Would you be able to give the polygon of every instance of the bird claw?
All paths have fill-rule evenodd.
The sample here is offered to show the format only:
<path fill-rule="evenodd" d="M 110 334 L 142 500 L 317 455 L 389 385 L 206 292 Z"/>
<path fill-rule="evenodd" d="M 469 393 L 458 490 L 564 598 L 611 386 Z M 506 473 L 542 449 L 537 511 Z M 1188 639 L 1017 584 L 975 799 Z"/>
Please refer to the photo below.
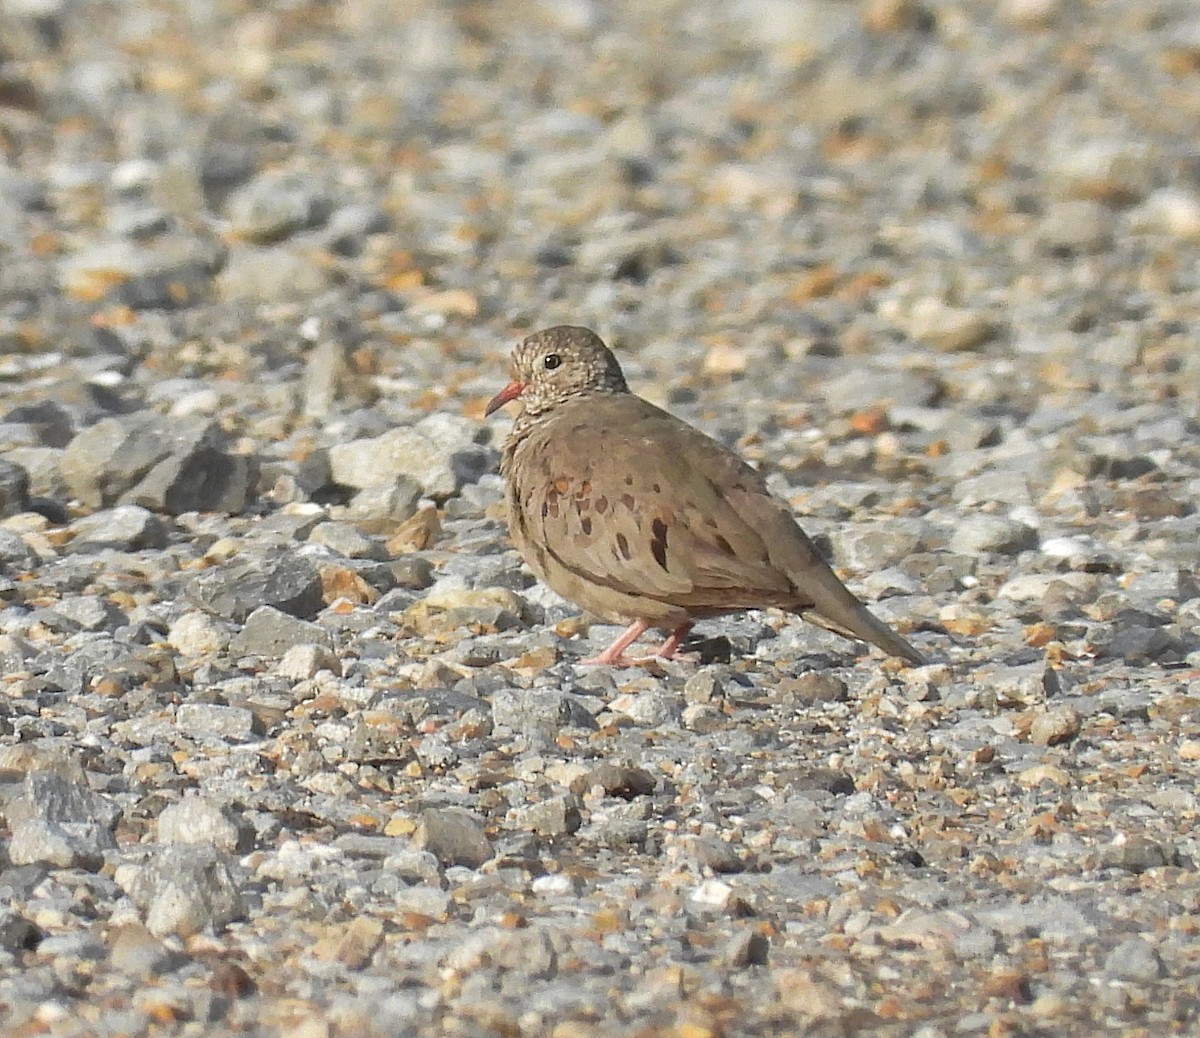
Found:
<path fill-rule="evenodd" d="M 621 654 L 608 658 L 604 652 L 595 656 L 582 659 L 577 661 L 578 665 L 604 665 L 616 667 L 634 667 L 642 665 L 658 657 L 643 657 L 639 658 L 631 657 Z"/>
<path fill-rule="evenodd" d="M 684 653 L 679 652 L 664 656 L 660 651 L 645 656 L 637 657 L 628 656 L 623 653 L 613 657 L 608 657 L 603 653 L 577 661 L 579 665 L 606 665 L 616 667 L 645 667 L 651 665 L 659 665 L 665 662 L 690 663 L 699 663 L 701 658 L 699 653 L 688 652 Z"/>

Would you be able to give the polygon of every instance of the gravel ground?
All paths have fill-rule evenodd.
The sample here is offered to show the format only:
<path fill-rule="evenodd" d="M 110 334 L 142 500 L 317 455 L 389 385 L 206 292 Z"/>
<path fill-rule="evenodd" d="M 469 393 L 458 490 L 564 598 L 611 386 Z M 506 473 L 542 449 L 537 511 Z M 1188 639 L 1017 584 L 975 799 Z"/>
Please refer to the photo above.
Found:
<path fill-rule="evenodd" d="M 1194 1035 L 1200 1027 L 1200 340 L 1200 17 L 1194 0 L 817 0 L 247 3 L 0 0 L 0 1017 L 5 1035 L 722 1037 L 740 1035 Z M 533 582 L 506 541 L 495 464 L 507 421 L 481 418 L 517 337 L 563 320 L 593 326 L 617 347 L 634 387 L 753 458 L 861 595 L 936 662 L 914 670 L 772 612 L 702 624 L 693 660 L 625 671 L 575 665 L 612 635 Z"/>

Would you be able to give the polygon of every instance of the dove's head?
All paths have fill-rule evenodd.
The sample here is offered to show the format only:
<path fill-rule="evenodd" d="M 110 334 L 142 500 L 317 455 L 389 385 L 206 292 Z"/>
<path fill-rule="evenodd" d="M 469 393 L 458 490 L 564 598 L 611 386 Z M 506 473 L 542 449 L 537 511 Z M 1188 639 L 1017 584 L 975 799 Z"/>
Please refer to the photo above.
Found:
<path fill-rule="evenodd" d="M 627 393 L 627 386 L 616 357 L 595 333 L 585 328 L 573 326 L 557 326 L 534 333 L 516 347 L 512 358 L 509 383 L 491 400 L 486 409 L 488 415 L 512 400 L 519 399 L 523 413 L 533 415 L 545 412 L 566 401 L 593 393 Z"/>

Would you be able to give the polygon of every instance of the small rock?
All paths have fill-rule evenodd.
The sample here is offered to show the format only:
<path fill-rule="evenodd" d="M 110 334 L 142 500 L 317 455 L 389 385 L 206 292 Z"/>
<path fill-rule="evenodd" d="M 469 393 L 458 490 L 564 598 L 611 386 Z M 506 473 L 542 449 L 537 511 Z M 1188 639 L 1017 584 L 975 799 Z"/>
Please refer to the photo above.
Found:
<path fill-rule="evenodd" d="M 67 622 L 71 629 L 91 632 L 112 631 L 128 622 L 126 615 L 117 607 L 110 602 L 93 595 L 81 595 L 64 599 L 53 606 L 49 612 Z"/>
<path fill-rule="evenodd" d="M 949 542 L 950 551 L 961 554 L 974 555 L 990 553 L 1005 554 L 1016 554 L 1021 551 L 1035 549 L 1038 544 L 1038 532 L 1024 523 L 1006 517 L 981 514 L 964 516 L 957 524 Z"/>
<path fill-rule="evenodd" d="M 323 545 L 348 558 L 382 560 L 389 559 L 389 554 L 382 543 L 369 537 L 353 524 L 341 522 L 323 522 L 315 527 L 308 538 L 311 543 Z"/>
<path fill-rule="evenodd" d="M 176 721 L 178 729 L 194 738 L 212 738 L 222 741 L 248 741 L 255 737 L 260 730 L 253 712 L 246 708 L 207 703 L 183 703 L 177 708 Z"/>
<path fill-rule="evenodd" d="M 1043 219 L 1038 234 L 1039 241 L 1046 250 L 1053 254 L 1064 255 L 1089 254 L 1101 251 L 1110 245 L 1113 232 L 1113 213 L 1108 207 L 1098 202 L 1089 200 L 1068 200 L 1051 203 Z"/>
<path fill-rule="evenodd" d="M 790 699 L 806 704 L 829 702 L 845 702 L 849 696 L 848 687 L 844 681 L 836 676 L 824 671 L 808 671 L 795 677 L 786 677 L 780 680 L 777 687 L 779 695 L 786 700 Z"/>
<path fill-rule="evenodd" d="M 340 662 L 334 653 L 324 646 L 313 644 L 298 644 L 286 650 L 274 670 L 278 675 L 292 681 L 301 681 L 310 679 L 323 670 L 340 673 L 341 669 Z"/>
<path fill-rule="evenodd" d="M 570 783 L 571 792 L 580 795 L 598 787 L 607 795 L 628 799 L 652 794 L 656 786 L 656 780 L 653 774 L 644 769 L 632 766 L 612 764 L 607 762 L 598 765 Z"/>
<path fill-rule="evenodd" d="M 118 928 L 109 937 L 110 946 L 109 961 L 114 969 L 135 977 L 145 978 L 163 974 L 172 968 L 176 958 L 163 942 L 140 923 L 131 923 Z"/>
<path fill-rule="evenodd" d="M 979 311 L 949 306 L 934 298 L 924 298 L 915 304 L 910 315 L 907 330 L 914 339 L 928 344 L 942 352 L 961 352 L 975 350 L 996 336 L 996 323 L 986 314 Z"/>
<path fill-rule="evenodd" d="M 403 615 L 405 624 L 421 635 L 446 633 L 465 626 L 476 626 L 495 631 L 511 630 L 526 625 L 530 612 L 524 600 L 514 592 L 501 588 L 435 588 L 405 611 Z"/>
<path fill-rule="evenodd" d="M 688 900 L 693 904 L 702 908 L 722 912 L 727 912 L 735 908 L 739 900 L 733 888 L 722 880 L 710 879 L 699 884 L 690 894 Z"/>
<path fill-rule="evenodd" d="M 391 562 L 389 566 L 399 588 L 414 590 L 422 590 L 431 586 L 433 582 L 433 567 L 429 560 L 420 556 L 409 554 Z"/>
<path fill-rule="evenodd" d="M 496 729 L 506 729 L 530 739 L 553 741 L 565 727 L 581 727 L 593 730 L 597 727 L 594 719 L 575 698 L 549 689 L 506 689 L 498 689 L 492 696 L 492 719 Z"/>
<path fill-rule="evenodd" d="M 182 656 L 195 657 L 208 655 L 224 651 L 229 644 L 230 636 L 228 629 L 216 619 L 206 613 L 198 611 L 191 611 L 184 614 L 174 621 L 168 630 L 167 639 L 169 645 Z"/>
<path fill-rule="evenodd" d="M 116 418 L 105 418 L 80 432 L 64 450 L 60 465 L 63 478 L 73 494 L 92 509 L 120 503 L 137 505 L 174 514 L 195 510 L 239 513 L 244 509 L 255 475 L 252 458 L 227 454 L 220 446 L 224 434 L 206 419 L 171 419 L 155 414 L 137 413 Z"/>
<path fill-rule="evenodd" d="M 236 622 L 244 622 L 252 611 L 261 606 L 269 606 L 295 617 L 306 619 L 316 615 L 324 606 L 321 573 L 311 559 L 294 553 L 287 553 L 273 565 L 264 567 L 256 563 L 239 563 L 223 565 L 200 575 L 187 584 L 185 591 L 188 598 L 203 609 Z M 321 643 L 324 639 L 305 638 L 300 640 Z"/>
<path fill-rule="evenodd" d="M 250 181 L 230 195 L 226 205 L 226 213 L 233 234 L 251 242 L 267 244 L 281 240 L 296 232 L 322 223 L 328 216 L 329 204 L 311 179 L 268 171 Z"/>
<path fill-rule="evenodd" d="M 258 472 L 257 460 L 249 455 L 232 454 L 207 444 L 197 444 L 162 459 L 131 489 L 121 496 L 121 501 L 173 515 L 179 515 L 190 512 L 217 512 L 232 515 L 242 514 L 252 498 Z"/>
<path fill-rule="evenodd" d="M 608 706 L 614 712 L 624 714 L 637 724 L 648 727 L 658 727 L 678 718 L 680 711 L 677 703 L 673 696 L 644 689 L 637 692 L 627 693 L 616 697 Z"/>
<path fill-rule="evenodd" d="M 381 486 L 395 486 L 400 479 L 415 479 L 426 495 L 439 499 L 455 494 L 467 483 L 473 483 L 495 464 L 495 453 L 475 442 L 479 432 L 478 424 L 452 416 L 433 414 L 411 426 L 396 427 L 377 437 L 335 445 L 329 452 L 333 478 L 339 484 L 359 489 Z"/>
<path fill-rule="evenodd" d="M 40 819 L 47 822 L 68 823 L 97 823 L 110 830 L 122 813 L 120 807 L 106 797 L 90 789 L 77 762 L 56 760 L 54 756 L 39 756 L 25 761 L 9 752 L 1 766 L 26 771 L 20 794 L 4 806 L 4 815 L 11 826 L 28 819 Z"/>
<path fill-rule="evenodd" d="M 1177 865 L 1181 859 L 1175 847 L 1160 844 L 1140 836 L 1125 837 L 1121 836 L 1103 850 L 1102 859 L 1105 865 L 1119 868 L 1134 874 L 1140 874 L 1150 869 Z"/>
<path fill-rule="evenodd" d="M 1045 784 L 1062 787 L 1070 785 L 1070 776 L 1061 768 L 1048 764 L 1036 764 L 1022 771 L 1017 776 L 1017 781 L 1026 788 L 1033 788 Z"/>
<path fill-rule="evenodd" d="M 1141 983 L 1158 980 L 1166 975 L 1166 970 L 1157 950 L 1144 938 L 1134 937 L 1123 941 L 1109 952 L 1104 961 L 1104 971 L 1111 979 Z"/>
<path fill-rule="evenodd" d="M 43 862 L 64 868 L 98 869 L 103 865 L 105 852 L 115 850 L 116 842 L 109 828 L 92 821 L 57 822 L 39 818 L 29 818 L 12 825 L 12 832 L 7 849 L 9 861 L 16 866 L 39 862 Z"/>
<path fill-rule="evenodd" d="M 1056 745 L 1070 741 L 1079 733 L 1081 726 L 1081 715 L 1071 707 L 1063 706 L 1052 709 L 1040 714 L 1034 719 L 1030 729 L 1030 739 L 1035 745 L 1044 746 Z"/>
<path fill-rule="evenodd" d="M 731 844 L 715 837 L 693 836 L 685 841 L 686 850 L 697 866 L 722 874 L 737 873 L 745 871 L 746 866 Z"/>
<path fill-rule="evenodd" d="M 705 667 L 689 677 L 684 685 L 683 694 L 685 701 L 691 704 L 709 704 L 722 701 L 724 697 L 725 684 L 715 667 Z"/>
<path fill-rule="evenodd" d="M 0 906 L 0 950 L 17 956 L 22 952 L 35 950 L 43 937 L 43 931 L 35 924 L 12 908 Z"/>
<path fill-rule="evenodd" d="M 236 851 L 239 841 L 238 826 L 224 809 L 214 800 L 201 796 L 185 796 L 182 800 L 169 805 L 160 812 L 156 824 L 157 841 L 166 844 L 210 844 L 222 851 L 231 852 Z"/>
<path fill-rule="evenodd" d="M 323 292 L 329 283 L 329 272 L 317 250 L 311 247 L 287 243 L 267 248 L 261 248 L 236 244 L 230 248 L 227 261 L 215 280 L 215 287 L 222 301 L 228 305 L 260 305 L 271 303 L 285 305 L 297 299 L 309 299 Z"/>
<path fill-rule="evenodd" d="M 868 573 L 900 562 L 917 550 L 920 544 L 920 536 L 914 532 L 902 530 L 866 529 L 848 527 L 834 532 L 831 538 L 835 556 L 839 564 L 857 572 Z"/>
<path fill-rule="evenodd" d="M 0 459 L 0 518 L 11 516 L 28 510 L 30 478 L 26 469 L 6 459 Z"/>
<path fill-rule="evenodd" d="M 117 870 L 116 880 L 145 913 L 147 929 L 155 936 L 174 934 L 187 937 L 205 930 L 219 930 L 233 920 L 243 917 L 245 909 L 234 875 L 226 857 L 214 847 L 204 844 L 166 846 L 152 861 L 139 868 Z"/>
<path fill-rule="evenodd" d="M 308 951 L 318 961 L 336 962 L 352 970 L 358 970 L 367 965 L 382 942 L 384 927 L 381 920 L 361 916 L 346 923 L 330 925 Z"/>
<path fill-rule="evenodd" d="M 744 928 L 728 940 L 717 956 L 717 960 L 729 968 L 742 969 L 751 966 L 767 966 L 769 961 L 770 941 L 765 934 L 753 929 Z"/>
<path fill-rule="evenodd" d="M 493 857 L 493 851 L 481 821 L 473 814 L 465 810 L 454 808 L 431 808 L 422 812 L 420 822 L 414 836 L 414 846 L 431 852 L 444 865 L 459 865 L 471 868 L 478 868 Z"/>
<path fill-rule="evenodd" d="M 1151 172 L 1156 162 L 1146 145 L 1111 137 L 1091 140 L 1073 147 L 1056 148 L 1048 157 L 1053 182 L 1069 195 L 1125 205 L 1141 200 L 1154 181 Z"/>
<path fill-rule="evenodd" d="M 316 645 L 332 653 L 334 646 L 332 633 L 318 624 L 299 619 L 271 606 L 264 605 L 254 610 L 247 619 L 242 630 L 230 640 L 229 651 L 238 656 L 282 657 L 285 652 L 298 645 Z"/>
<path fill-rule="evenodd" d="M 1165 187 L 1151 193 L 1135 214 L 1133 222 L 1138 229 L 1169 235 L 1182 240 L 1194 242 L 1200 240 L 1200 196 L 1190 191 L 1169 187 Z"/>
<path fill-rule="evenodd" d="M 349 514 L 362 529 L 369 533 L 389 536 L 395 533 L 399 526 L 416 514 L 423 491 L 421 484 L 414 479 L 402 476 L 390 483 L 367 487 L 358 491 L 349 502 Z"/>
<path fill-rule="evenodd" d="M 215 211 L 233 188 L 249 179 L 257 170 L 260 157 L 268 141 L 269 129 L 250 106 L 239 104 L 218 112 L 211 120 L 199 143 L 198 165 L 200 182 L 209 206 Z"/>
<path fill-rule="evenodd" d="M 580 828 L 582 821 L 578 803 L 575 797 L 570 795 L 553 796 L 538 803 L 524 806 L 513 812 L 513 822 L 516 826 L 547 836 L 561 836 L 575 832 Z"/>
<path fill-rule="evenodd" d="M 166 547 L 167 531 L 162 521 L 147 509 L 136 505 L 122 505 L 96 512 L 72 522 L 68 528 L 72 538 L 66 549 L 70 553 L 91 554 L 108 549 L 130 551 Z"/>

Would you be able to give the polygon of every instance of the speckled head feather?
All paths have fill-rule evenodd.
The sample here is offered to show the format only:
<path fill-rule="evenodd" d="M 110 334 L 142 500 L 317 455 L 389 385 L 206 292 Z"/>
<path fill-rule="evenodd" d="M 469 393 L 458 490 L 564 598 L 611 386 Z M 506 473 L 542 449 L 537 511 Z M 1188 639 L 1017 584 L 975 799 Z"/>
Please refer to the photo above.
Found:
<path fill-rule="evenodd" d="M 510 399 L 518 399 L 524 415 L 536 415 L 546 412 L 568 400 L 593 393 L 627 393 L 628 388 L 617 359 L 598 336 L 587 328 L 574 326 L 557 326 L 536 333 L 525 339 L 514 351 L 510 376 L 518 388 Z"/>

